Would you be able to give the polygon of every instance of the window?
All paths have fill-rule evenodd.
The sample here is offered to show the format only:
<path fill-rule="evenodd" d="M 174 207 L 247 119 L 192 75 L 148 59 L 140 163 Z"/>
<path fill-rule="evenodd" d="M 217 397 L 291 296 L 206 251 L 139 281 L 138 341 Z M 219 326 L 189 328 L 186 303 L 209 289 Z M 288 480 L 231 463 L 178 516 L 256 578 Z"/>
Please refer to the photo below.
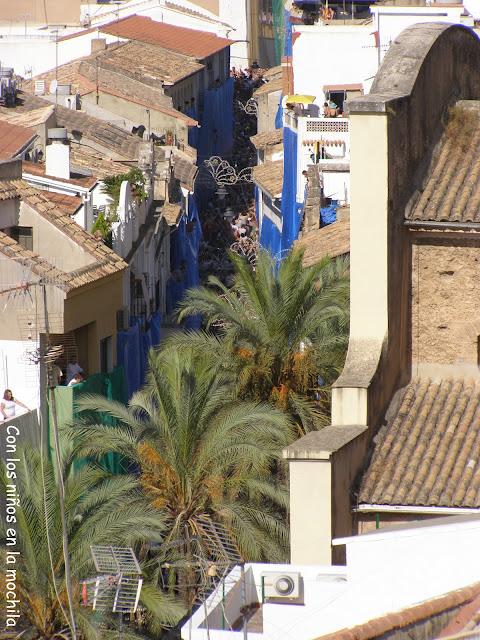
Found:
<path fill-rule="evenodd" d="M 102 373 L 110 373 L 113 369 L 113 349 L 112 336 L 109 336 L 100 340 L 100 364 Z"/>
<path fill-rule="evenodd" d="M 16 226 L 11 228 L 11 237 L 15 240 L 26 249 L 33 251 L 33 228 L 31 227 Z"/>

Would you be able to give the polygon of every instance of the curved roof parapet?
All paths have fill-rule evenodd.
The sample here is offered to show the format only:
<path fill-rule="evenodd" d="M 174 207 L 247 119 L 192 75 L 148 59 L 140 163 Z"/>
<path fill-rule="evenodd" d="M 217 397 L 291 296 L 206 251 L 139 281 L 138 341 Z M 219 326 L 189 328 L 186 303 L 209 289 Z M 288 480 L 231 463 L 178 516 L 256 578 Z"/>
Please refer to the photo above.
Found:
<path fill-rule="evenodd" d="M 413 25 L 400 33 L 392 43 L 377 73 L 369 94 L 357 98 L 349 103 L 349 112 L 375 111 L 382 112 L 386 111 L 386 105 L 391 101 L 411 96 L 416 84 L 423 76 L 425 81 L 437 86 L 433 93 L 443 93 L 442 88 L 458 99 L 472 99 L 480 97 L 478 92 L 480 87 L 480 40 L 472 29 L 464 26 L 445 23 L 434 22 Z"/>

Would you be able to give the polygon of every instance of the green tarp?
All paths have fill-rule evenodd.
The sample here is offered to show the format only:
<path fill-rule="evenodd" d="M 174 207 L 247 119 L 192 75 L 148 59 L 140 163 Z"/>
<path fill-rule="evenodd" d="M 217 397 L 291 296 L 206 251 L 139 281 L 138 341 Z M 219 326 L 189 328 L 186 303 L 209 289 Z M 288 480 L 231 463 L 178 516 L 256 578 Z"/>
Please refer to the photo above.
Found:
<path fill-rule="evenodd" d="M 76 408 L 76 400 L 83 394 L 93 394 L 105 396 L 106 398 L 126 404 L 127 397 L 123 367 L 118 367 L 108 374 L 95 374 L 89 377 L 83 382 L 69 387 L 59 386 L 54 389 L 55 402 L 59 432 L 60 449 L 63 453 L 69 448 L 63 426 L 74 423 L 78 416 L 78 412 Z M 114 473 L 119 473 L 122 469 L 121 462 L 116 454 L 110 453 L 101 461 L 105 468 Z M 48 431 L 49 453 L 53 460 L 54 452 L 51 406 L 49 406 L 49 420 Z M 104 414 L 96 414 L 95 421 L 107 425 L 114 425 L 114 419 Z M 82 459 L 74 462 L 74 470 L 80 468 L 83 463 Z"/>
<path fill-rule="evenodd" d="M 285 9 L 285 0 L 272 0 L 273 25 L 275 60 L 275 64 L 276 66 L 280 65 L 284 50 L 285 32 L 285 23 L 284 19 Z"/>

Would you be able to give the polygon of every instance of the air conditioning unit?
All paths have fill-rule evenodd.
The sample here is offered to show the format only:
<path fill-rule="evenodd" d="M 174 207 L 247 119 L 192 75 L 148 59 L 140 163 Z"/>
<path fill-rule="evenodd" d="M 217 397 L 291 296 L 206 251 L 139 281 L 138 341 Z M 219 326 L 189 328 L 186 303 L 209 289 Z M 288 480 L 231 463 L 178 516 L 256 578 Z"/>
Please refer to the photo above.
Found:
<path fill-rule="evenodd" d="M 287 599 L 285 600 L 298 599 L 300 596 L 300 574 L 296 572 L 271 572 L 262 574 L 264 591 L 264 597 L 267 599 Z"/>

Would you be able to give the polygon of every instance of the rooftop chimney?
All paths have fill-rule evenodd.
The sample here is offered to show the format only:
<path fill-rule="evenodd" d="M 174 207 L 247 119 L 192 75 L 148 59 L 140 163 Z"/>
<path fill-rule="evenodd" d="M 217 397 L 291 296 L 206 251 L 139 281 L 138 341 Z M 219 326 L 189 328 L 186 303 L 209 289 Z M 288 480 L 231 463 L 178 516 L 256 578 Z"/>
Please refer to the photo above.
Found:
<path fill-rule="evenodd" d="M 67 130 L 64 128 L 53 128 L 48 130 L 48 139 L 50 143 L 46 145 L 46 175 L 59 178 L 70 179 L 70 149 L 67 136 Z"/>
<path fill-rule="evenodd" d="M 91 54 L 93 54 L 106 49 L 107 47 L 106 38 L 95 38 L 91 40 Z"/>

